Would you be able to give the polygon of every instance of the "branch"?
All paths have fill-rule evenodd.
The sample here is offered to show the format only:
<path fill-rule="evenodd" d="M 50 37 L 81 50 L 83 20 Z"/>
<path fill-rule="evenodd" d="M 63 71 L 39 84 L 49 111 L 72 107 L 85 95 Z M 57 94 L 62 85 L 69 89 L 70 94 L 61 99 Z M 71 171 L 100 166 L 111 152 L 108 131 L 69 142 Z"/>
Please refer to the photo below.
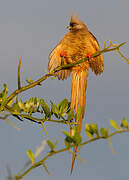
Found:
<path fill-rule="evenodd" d="M 34 117 L 28 114 L 24 114 L 19 112 L 17 112 L 13 110 L 12 109 L 12 108 L 6 105 L 5 110 L 9 112 L 14 116 L 19 119 L 18 117 L 21 117 L 20 121 L 21 119 L 21 122 L 23 118 L 24 118 L 33 122 L 40 124 L 43 122 L 43 123 L 46 122 L 52 122 L 57 123 L 70 125 L 77 124 L 76 122 L 69 122 L 65 120 L 54 120 L 47 118 L 40 118 L 42 119 Z"/>
<path fill-rule="evenodd" d="M 55 151 L 55 150 L 48 153 L 48 155 L 47 155 L 41 160 L 35 163 L 23 173 L 20 175 L 15 175 L 15 179 L 18 180 L 20 180 L 21 179 L 31 171 L 37 167 L 38 167 L 44 164 L 45 161 L 49 158 L 55 155 L 56 154 L 58 154 L 64 152 L 69 151 L 69 149 L 75 146 L 76 146 L 76 144 L 72 144 L 74 145 L 71 145 L 68 147 L 60 149 Z M 87 141 L 82 142 L 84 143 L 79 144 L 80 149 L 81 148 L 85 145 L 90 144 L 88 143 L 94 142 L 98 140 L 104 139 L 108 139 L 113 136 L 117 134 L 119 134 L 129 132 L 129 129 L 121 129 L 120 131 L 120 129 L 110 134 L 109 135 L 109 136 L 105 138 L 106 137 L 100 136 L 92 138 Z"/>
<path fill-rule="evenodd" d="M 63 69 L 66 69 L 77 65 L 89 59 L 87 56 L 85 59 L 82 59 L 72 64 L 63 65 L 56 68 L 52 71 L 53 72 L 48 73 L 39 79 L 34 82 L 33 82 L 30 84 L 20 88 L 20 89 L 15 90 L 7 99 L 7 104 L 17 95 L 23 92 L 36 86 L 40 84 L 48 78 L 52 76 L 55 76 L 55 72 L 57 72 Z M 108 52 L 115 51 L 120 52 L 119 49 L 119 48 L 125 44 L 125 42 L 120 44 L 121 45 L 115 45 L 110 42 L 110 45 L 109 46 L 104 48 L 104 49 L 93 54 L 92 54 L 90 58 L 92 58 L 100 55 L 101 54 Z M 113 48 L 110 47 L 114 46 L 113 47 Z M 127 60 L 129 61 L 128 58 Z M 123 55 L 122 56 L 123 58 Z"/>

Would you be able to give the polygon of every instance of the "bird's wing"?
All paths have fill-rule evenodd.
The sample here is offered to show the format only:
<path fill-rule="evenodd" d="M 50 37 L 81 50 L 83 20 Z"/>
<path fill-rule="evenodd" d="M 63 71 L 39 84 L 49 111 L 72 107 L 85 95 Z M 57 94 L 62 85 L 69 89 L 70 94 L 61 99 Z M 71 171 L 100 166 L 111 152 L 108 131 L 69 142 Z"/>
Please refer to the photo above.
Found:
<path fill-rule="evenodd" d="M 102 73 L 104 69 L 104 60 L 102 54 L 94 58 L 91 58 L 91 60 L 89 62 L 91 70 L 97 75 Z M 91 37 L 90 40 L 90 42 L 94 50 L 94 53 L 98 51 L 100 51 L 99 43 L 98 42 L 95 36 L 90 32 L 89 32 Z"/>
<path fill-rule="evenodd" d="M 57 45 L 52 51 L 49 56 L 48 70 L 51 71 L 53 71 L 56 67 L 61 66 L 62 63 L 64 64 L 67 64 L 67 62 L 64 56 L 64 59 L 63 63 L 62 60 L 60 54 L 63 50 L 63 46 L 61 43 Z M 58 78 L 58 79 L 62 79 L 63 80 L 68 78 L 70 74 L 71 70 L 61 70 L 57 72 L 56 73 L 56 74 Z"/>

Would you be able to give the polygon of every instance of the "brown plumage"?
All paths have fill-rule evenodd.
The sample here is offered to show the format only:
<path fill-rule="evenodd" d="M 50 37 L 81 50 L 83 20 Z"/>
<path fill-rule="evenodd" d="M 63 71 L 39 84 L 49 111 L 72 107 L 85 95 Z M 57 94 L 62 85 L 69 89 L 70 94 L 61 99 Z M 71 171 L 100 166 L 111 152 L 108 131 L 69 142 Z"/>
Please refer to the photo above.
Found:
<path fill-rule="evenodd" d="M 49 71 L 51 71 L 58 66 L 60 66 L 62 62 L 61 57 L 62 59 L 61 55 L 62 51 L 65 55 L 64 56 L 64 64 L 68 64 L 73 63 L 82 59 L 100 50 L 99 45 L 97 40 L 94 36 L 88 29 L 86 25 L 81 21 L 80 21 L 76 15 L 72 15 L 70 23 L 68 27 L 69 31 L 63 38 L 51 53 L 50 52 L 48 67 Z M 89 68 L 90 67 L 93 72 L 97 75 L 101 74 L 103 72 L 104 68 L 104 62 L 103 57 L 104 56 L 100 55 L 98 57 L 92 58 L 78 65 L 65 70 L 60 70 L 60 71 L 56 73 L 58 78 L 63 80 L 68 78 L 71 72 L 72 72 L 72 77 L 71 98 L 71 108 L 74 109 L 76 114 L 78 110 L 81 106 L 82 110 L 82 114 L 78 122 L 78 127 L 79 133 L 81 132 L 82 120 L 84 116 L 85 110 L 86 89 L 87 85 L 87 79 Z M 73 170 L 73 169 L 77 151 L 77 147 L 76 147 L 74 148 L 73 149 L 74 153 L 72 158 L 71 175 Z M 72 131 L 72 129 L 70 129 L 70 134 Z"/>

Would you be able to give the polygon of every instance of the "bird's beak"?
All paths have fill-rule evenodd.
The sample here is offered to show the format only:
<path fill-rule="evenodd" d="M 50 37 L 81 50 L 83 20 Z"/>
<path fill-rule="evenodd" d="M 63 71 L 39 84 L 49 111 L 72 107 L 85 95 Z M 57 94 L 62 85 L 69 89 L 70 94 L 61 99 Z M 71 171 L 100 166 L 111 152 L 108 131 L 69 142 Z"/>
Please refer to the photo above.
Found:
<path fill-rule="evenodd" d="M 66 29 L 71 30 L 71 26 L 70 25 L 66 27 L 68 28 Z"/>

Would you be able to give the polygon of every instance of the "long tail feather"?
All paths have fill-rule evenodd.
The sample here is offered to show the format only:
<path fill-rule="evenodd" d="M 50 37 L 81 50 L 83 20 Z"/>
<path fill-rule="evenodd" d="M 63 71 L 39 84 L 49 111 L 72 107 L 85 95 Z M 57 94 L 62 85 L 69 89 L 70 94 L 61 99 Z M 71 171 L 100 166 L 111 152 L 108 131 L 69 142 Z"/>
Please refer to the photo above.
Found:
<path fill-rule="evenodd" d="M 87 79 L 88 71 L 84 70 L 80 71 L 82 70 L 76 71 L 78 70 L 73 70 L 72 73 L 72 79 L 71 96 L 71 108 L 74 109 L 76 114 L 78 110 L 81 106 L 82 110 L 82 114 L 79 119 L 78 122 L 79 126 L 78 127 L 79 134 L 81 132 L 82 120 L 84 116 L 85 110 L 85 99 L 86 95 Z M 72 172 L 73 170 L 76 157 L 78 146 L 74 147 L 73 149 L 72 162 L 70 174 L 72 174 Z M 72 134 L 72 128 L 70 128 L 70 134 Z"/>
<path fill-rule="evenodd" d="M 73 148 L 73 150 L 72 163 L 70 173 L 71 176 L 73 171 L 73 170 L 76 157 L 78 146 L 77 146 Z"/>

